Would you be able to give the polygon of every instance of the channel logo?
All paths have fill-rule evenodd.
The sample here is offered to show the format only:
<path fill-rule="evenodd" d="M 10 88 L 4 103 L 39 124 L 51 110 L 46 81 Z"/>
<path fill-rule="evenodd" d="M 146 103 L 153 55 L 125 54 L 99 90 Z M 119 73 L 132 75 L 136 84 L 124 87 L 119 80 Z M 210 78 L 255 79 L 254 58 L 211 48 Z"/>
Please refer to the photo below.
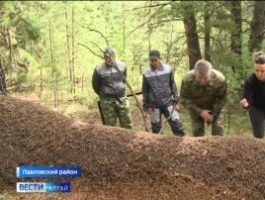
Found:
<path fill-rule="evenodd" d="M 71 183 L 69 182 L 59 182 L 61 183 L 53 182 L 17 182 L 17 192 L 20 193 L 70 193 L 71 191 Z"/>

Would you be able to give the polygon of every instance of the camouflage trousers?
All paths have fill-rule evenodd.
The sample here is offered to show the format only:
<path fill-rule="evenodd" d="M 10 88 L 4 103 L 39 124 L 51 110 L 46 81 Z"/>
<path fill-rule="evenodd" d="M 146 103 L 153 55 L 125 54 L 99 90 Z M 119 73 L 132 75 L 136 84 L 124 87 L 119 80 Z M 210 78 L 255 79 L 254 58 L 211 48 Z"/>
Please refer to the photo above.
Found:
<path fill-rule="evenodd" d="M 190 111 L 190 115 L 192 123 L 192 126 L 193 136 L 204 136 L 205 134 L 205 122 L 203 118 L 198 114 Z M 222 126 L 223 118 L 223 114 L 221 113 L 216 116 L 211 124 L 212 126 L 212 131 L 211 129 L 212 135 L 217 135 L 222 136 L 223 134 L 223 124 Z"/>
<path fill-rule="evenodd" d="M 129 129 L 132 129 L 132 124 L 131 120 L 130 107 L 129 101 L 128 99 L 124 99 L 120 102 L 114 101 L 100 100 L 100 103 L 104 120 L 105 121 L 105 125 L 114 126 L 116 126 L 117 122 L 117 119 L 119 119 L 120 125 L 121 127 Z"/>

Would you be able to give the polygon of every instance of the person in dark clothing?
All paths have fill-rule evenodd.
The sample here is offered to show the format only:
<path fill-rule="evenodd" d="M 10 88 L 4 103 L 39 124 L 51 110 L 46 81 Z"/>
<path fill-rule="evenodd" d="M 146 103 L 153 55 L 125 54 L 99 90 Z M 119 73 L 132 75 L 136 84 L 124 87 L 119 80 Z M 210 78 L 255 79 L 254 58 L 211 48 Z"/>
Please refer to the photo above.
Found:
<path fill-rule="evenodd" d="M 265 126 L 265 53 L 261 52 L 258 53 L 254 55 L 255 68 L 255 72 L 245 80 L 243 98 L 240 102 L 240 103 L 243 108 L 248 109 L 250 118 L 252 125 L 254 137 L 259 138 L 264 138 Z"/>
<path fill-rule="evenodd" d="M 178 100 L 178 93 L 176 85 L 174 78 L 174 73 L 169 65 L 161 63 L 160 52 L 156 50 L 152 50 L 149 54 L 150 65 L 143 75 L 142 89 L 143 97 L 143 110 L 145 111 L 146 117 L 150 115 L 151 124 L 153 133 L 162 133 L 161 115 L 164 114 L 168 121 L 171 127 L 173 134 L 179 136 L 184 136 L 185 134 L 183 128 L 183 126 L 177 111 L 179 107 L 177 106 Z"/>
<path fill-rule="evenodd" d="M 117 122 L 117 119 L 119 119 L 121 127 L 129 129 L 132 129 L 132 126 L 130 110 L 130 103 L 125 94 L 126 86 L 124 78 L 127 76 L 125 63 L 120 61 L 116 60 L 116 69 L 114 66 L 113 59 L 111 58 L 115 57 L 115 53 L 113 49 L 107 47 L 103 54 L 104 58 L 104 62 L 97 66 L 94 71 L 92 79 L 92 85 L 95 92 L 99 97 L 99 103 L 102 117 L 103 121 L 103 124 L 111 126 L 116 126 Z M 123 76 L 120 74 L 122 72 Z"/>

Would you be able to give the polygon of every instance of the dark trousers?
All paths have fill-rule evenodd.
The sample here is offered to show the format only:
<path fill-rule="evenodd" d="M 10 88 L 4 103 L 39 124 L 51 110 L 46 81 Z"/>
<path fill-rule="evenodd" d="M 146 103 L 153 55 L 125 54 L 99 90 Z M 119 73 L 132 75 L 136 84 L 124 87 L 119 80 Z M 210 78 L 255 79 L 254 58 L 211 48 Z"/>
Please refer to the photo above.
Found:
<path fill-rule="evenodd" d="M 161 115 L 163 114 L 167 119 L 168 117 L 168 123 L 170 124 L 173 134 L 179 136 L 184 136 L 185 134 L 184 129 L 183 131 L 183 126 L 178 113 L 176 110 L 174 110 L 173 106 L 170 106 L 166 108 L 150 108 L 150 117 L 152 129 L 153 134 L 154 133 L 159 133 L 162 128 Z"/>
<path fill-rule="evenodd" d="M 261 110 L 257 108 L 253 107 L 252 107 L 250 108 L 249 109 L 249 114 L 252 126 L 254 137 L 259 138 L 264 138 L 265 126 L 265 115 L 264 111 Z"/>

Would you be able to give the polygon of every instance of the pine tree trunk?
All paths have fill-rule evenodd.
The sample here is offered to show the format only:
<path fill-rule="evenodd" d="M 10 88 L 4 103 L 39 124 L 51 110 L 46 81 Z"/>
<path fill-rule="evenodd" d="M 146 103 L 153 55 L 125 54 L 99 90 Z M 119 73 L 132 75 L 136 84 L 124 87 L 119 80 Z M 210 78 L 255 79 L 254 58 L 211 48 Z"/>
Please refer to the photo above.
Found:
<path fill-rule="evenodd" d="M 149 21 L 148 23 L 148 46 L 149 52 L 151 50 L 152 46 L 151 41 L 152 33 L 152 29 Z M 151 8 L 153 4 L 152 0 L 151 2 L 150 0 L 149 5 L 148 12 L 151 13 Z"/>
<path fill-rule="evenodd" d="M 65 23 L 66 27 L 66 40 L 67 48 L 68 64 L 69 75 L 70 83 L 70 93 L 72 93 L 72 81 L 73 83 L 72 76 L 72 62 L 71 55 L 70 40 L 70 35 L 69 31 L 68 18 L 69 18 L 68 16 L 67 7 L 67 3 L 65 3 L 65 19 L 66 25 Z"/>
<path fill-rule="evenodd" d="M 54 108 L 57 108 L 58 100 L 57 96 L 58 90 L 58 86 L 56 70 L 56 63 L 54 55 L 53 40 L 53 29 L 51 20 L 51 16 L 49 19 L 49 36 L 50 52 L 50 58 L 52 70 L 52 82 L 53 92 L 53 96 Z"/>
<path fill-rule="evenodd" d="M 167 40 L 167 46 L 166 57 L 165 62 L 168 63 L 170 62 L 171 55 L 172 45 L 173 45 L 172 42 L 174 30 L 174 23 L 171 23 L 171 28 L 168 39 Z"/>
<path fill-rule="evenodd" d="M 210 51 L 210 47 L 211 43 L 210 38 L 211 40 L 211 33 L 210 18 L 210 16 L 211 18 L 210 13 L 208 9 L 208 5 L 206 1 L 204 8 L 204 28 L 205 26 L 204 35 L 204 58 L 210 62 L 211 62 Z"/>
<path fill-rule="evenodd" d="M 231 50 L 236 57 L 237 58 L 235 63 L 233 63 L 232 68 L 233 72 L 236 73 L 240 74 L 240 76 L 244 76 L 242 74 L 242 68 L 238 68 L 238 66 L 242 67 L 241 63 L 242 59 L 241 60 L 242 52 L 242 15 L 241 2 L 239 1 L 231 1 L 231 12 L 232 20 L 234 23 L 234 28 L 232 29 L 231 36 Z"/>
<path fill-rule="evenodd" d="M 195 16 L 194 10 L 193 9 L 193 5 L 189 4 L 185 5 L 184 6 L 184 23 L 185 33 L 187 44 L 187 48 L 188 52 L 190 69 L 193 69 L 195 64 L 198 60 L 202 58 L 200 47 L 198 34 L 197 29 L 197 22 Z M 184 5 L 187 2 L 183 2 Z"/>
<path fill-rule="evenodd" d="M 84 91 L 84 86 L 85 74 L 83 72 L 82 77 L 82 94 Z"/>
<path fill-rule="evenodd" d="M 74 19 L 74 2 L 72 2 L 72 75 L 73 87 L 73 91 L 75 95 L 75 42 L 74 27 L 75 29 L 74 22 L 75 22 Z"/>
<path fill-rule="evenodd" d="M 249 51 L 251 52 L 255 51 L 263 49 L 262 48 L 262 44 L 264 39 L 265 27 L 265 1 L 254 1 L 254 7 L 253 16 L 250 28 L 249 45 Z"/>
<path fill-rule="evenodd" d="M 126 27 L 125 12 L 125 1 L 123 1 L 122 6 L 123 12 L 122 10 L 123 16 L 123 51 L 125 51 L 126 47 Z"/>
<path fill-rule="evenodd" d="M 5 73 L 3 68 L 4 68 L 3 64 L 2 55 L 0 55 L 0 90 L 3 95 L 7 95 L 7 90 L 6 86 Z"/>
<path fill-rule="evenodd" d="M 40 101 L 42 99 L 43 85 L 43 70 L 41 65 L 40 67 L 40 96 L 39 94 Z"/>

